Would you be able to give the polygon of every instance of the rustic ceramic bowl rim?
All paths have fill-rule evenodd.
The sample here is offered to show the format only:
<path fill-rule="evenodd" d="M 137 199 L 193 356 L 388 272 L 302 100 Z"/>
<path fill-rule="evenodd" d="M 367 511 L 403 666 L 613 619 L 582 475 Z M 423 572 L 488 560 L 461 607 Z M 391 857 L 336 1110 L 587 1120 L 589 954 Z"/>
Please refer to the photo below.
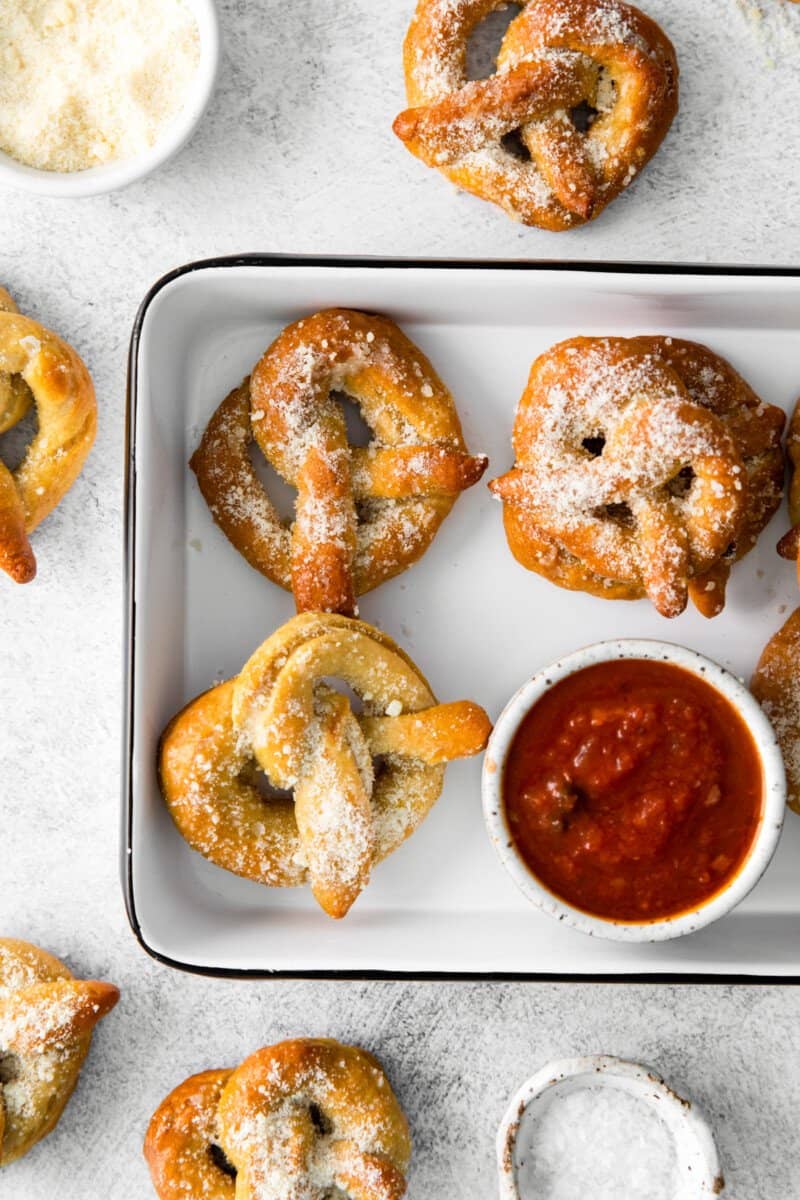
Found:
<path fill-rule="evenodd" d="M 642 1064 L 606 1055 L 590 1055 L 553 1061 L 544 1066 L 522 1085 L 513 1097 L 499 1126 L 496 1141 L 496 1150 L 501 1200 L 536 1200 L 530 1196 L 522 1196 L 518 1187 L 515 1151 L 517 1134 L 522 1116 L 531 1104 L 554 1088 L 570 1091 L 599 1086 L 615 1086 L 655 1108 L 673 1137 L 679 1169 L 686 1184 L 679 1195 L 691 1200 L 720 1195 L 725 1187 L 712 1128 L 701 1108 L 694 1102 L 679 1095 L 654 1071 Z"/>
<path fill-rule="evenodd" d="M 506 705 L 491 735 L 483 764 L 482 791 L 484 817 L 489 836 L 502 863 L 528 900 L 541 911 L 589 935 L 627 942 L 650 942 L 661 941 L 692 933 L 727 914 L 750 892 L 765 871 L 777 847 L 785 813 L 786 785 L 784 764 L 774 730 L 757 701 L 743 683 L 729 671 L 697 651 L 673 643 L 644 639 L 620 639 L 596 643 L 575 651 L 539 671 L 522 685 Z M 694 910 L 649 923 L 626 923 L 587 914 L 550 892 L 528 868 L 514 845 L 505 818 L 502 790 L 505 763 L 516 733 L 525 717 L 550 688 L 573 673 L 595 664 L 623 659 L 643 659 L 670 662 L 706 680 L 729 700 L 748 726 L 761 759 L 764 781 L 764 804 L 760 824 L 749 853 L 739 871 L 720 892 Z"/>
<path fill-rule="evenodd" d="M 205 112 L 215 87 L 220 57 L 220 29 L 215 0 L 187 0 L 197 20 L 200 39 L 200 59 L 183 108 L 165 128 L 162 135 L 150 149 L 137 156 L 76 172 L 61 172 L 38 169 L 19 162 L 0 150 L 0 185 L 45 196 L 68 198 L 88 197 L 121 189 L 150 175 L 178 153 L 193 135 Z"/>

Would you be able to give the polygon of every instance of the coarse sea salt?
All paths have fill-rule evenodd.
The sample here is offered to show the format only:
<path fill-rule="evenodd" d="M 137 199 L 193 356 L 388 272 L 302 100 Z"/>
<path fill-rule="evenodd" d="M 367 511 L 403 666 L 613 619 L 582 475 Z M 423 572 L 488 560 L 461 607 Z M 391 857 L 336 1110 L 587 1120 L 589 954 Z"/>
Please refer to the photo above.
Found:
<path fill-rule="evenodd" d="M 529 1106 L 522 1117 L 516 1139 L 515 1159 L 520 1200 L 643 1200 L 674 1200 L 680 1194 L 674 1141 L 664 1121 L 650 1105 L 615 1086 L 597 1086 L 566 1092 L 554 1091 L 547 1102 Z"/>

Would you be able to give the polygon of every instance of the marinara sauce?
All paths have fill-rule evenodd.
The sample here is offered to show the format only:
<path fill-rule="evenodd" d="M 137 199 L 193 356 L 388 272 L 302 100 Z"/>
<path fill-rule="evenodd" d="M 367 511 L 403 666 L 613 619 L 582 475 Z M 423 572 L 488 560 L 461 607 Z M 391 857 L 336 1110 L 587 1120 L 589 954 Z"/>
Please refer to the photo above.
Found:
<path fill-rule="evenodd" d="M 503 785 L 506 814 L 512 837 L 527 866 L 553 893 L 590 914 L 628 922 L 648 922 L 689 911 L 715 895 L 736 875 L 752 844 L 762 811 L 763 783 L 760 758 L 749 729 L 730 702 L 707 682 L 673 663 L 624 658 L 579 670 L 552 687 L 536 704 L 517 731 L 505 768 Z"/>

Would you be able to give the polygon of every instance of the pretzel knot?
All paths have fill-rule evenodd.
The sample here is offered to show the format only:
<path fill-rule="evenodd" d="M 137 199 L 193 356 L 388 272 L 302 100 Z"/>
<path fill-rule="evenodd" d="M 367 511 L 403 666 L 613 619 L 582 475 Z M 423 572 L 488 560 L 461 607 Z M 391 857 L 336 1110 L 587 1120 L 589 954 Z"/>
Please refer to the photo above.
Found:
<path fill-rule="evenodd" d="M 36 562 L 27 536 L 58 504 L 78 476 L 94 440 L 96 425 L 96 404 L 93 386 L 84 364 L 71 347 L 37 323 L 20 315 L 8 294 L 0 288 L 0 435 L 24 418 L 32 402 L 36 404 L 38 428 L 20 465 L 12 472 L 0 461 L 0 567 L 17 583 L 29 582 L 36 574 Z"/>
<path fill-rule="evenodd" d="M 343 917 L 369 880 L 373 865 L 387 857 L 416 829 L 440 795 L 447 761 L 480 752 L 491 730 L 485 711 L 468 702 L 440 705 L 414 664 L 387 635 L 359 621 L 337 615 L 308 613 L 291 619 L 256 651 L 237 678 L 202 695 L 173 720 L 162 740 L 160 767 L 163 794 L 178 829 L 190 845 L 219 866 L 271 886 L 294 886 L 309 882 L 317 902 L 332 917 Z M 330 678 L 341 679 L 361 699 L 363 711 L 355 714 L 348 699 L 329 685 Z M 294 793 L 293 799 L 263 796 L 256 781 L 259 768 L 273 788 Z"/>
<path fill-rule="evenodd" d="M 218 1200 L 310 1200 L 321 1200 L 334 1195 L 351 1200 L 399 1200 L 405 1193 L 411 1146 L 407 1122 L 380 1063 L 368 1052 L 327 1039 L 296 1039 L 257 1051 L 235 1070 L 209 1071 L 186 1080 L 160 1105 L 148 1128 L 144 1149 L 159 1200 L 177 1200 L 188 1195 Z"/>
<path fill-rule="evenodd" d="M 357 597 L 407 568 L 424 553 L 461 491 L 473 485 L 482 475 L 488 460 L 467 454 L 453 399 L 423 354 L 388 319 L 344 310 L 328 310 L 285 328 L 257 365 L 250 380 L 231 393 L 215 413 L 190 464 L 215 520 L 253 567 L 295 594 L 298 611 L 334 611 L 353 616 Z M 282 523 L 249 458 L 249 446 L 254 439 L 273 469 L 298 492 L 293 526 Z M 350 447 L 342 408 L 334 394 L 343 391 L 358 403 L 374 437 L 369 447 Z"/>
<path fill-rule="evenodd" d="M 462 188 L 497 204 L 520 221 L 559 232 L 596 217 L 631 181 L 658 149 L 678 109 L 678 67 L 673 47 L 661 29 L 640 11 L 618 0 L 521 0 L 522 12 L 510 23 L 497 60 L 497 73 L 487 79 L 469 82 L 466 75 L 467 42 L 478 24 L 493 11 L 507 7 L 504 0 L 420 0 L 403 46 L 408 108 L 395 119 L 394 131 L 411 152 Z M 519 151 L 512 152 L 510 136 L 520 137 Z"/>
<path fill-rule="evenodd" d="M 512 551 L 522 564 L 563 586 L 613 598 L 632 599 L 647 595 L 661 614 L 672 617 L 684 610 L 689 595 L 703 615 L 714 616 L 724 607 L 725 587 L 732 563 L 747 553 L 780 503 L 784 476 L 780 440 L 784 417 L 781 410 L 762 403 L 730 365 L 701 345 L 669 338 L 577 338 L 556 345 L 535 362 L 517 413 L 513 439 L 517 467 L 489 486 L 504 503 L 505 527 Z"/>
<path fill-rule="evenodd" d="M 52 956 L 27 943 L 0 938 L 0 1167 L 21 1157 L 54 1128 L 76 1084 L 79 1072 L 90 1046 L 92 1031 L 97 1022 L 114 1007 L 120 994 L 110 983 L 75 981 L 65 966 Z"/>

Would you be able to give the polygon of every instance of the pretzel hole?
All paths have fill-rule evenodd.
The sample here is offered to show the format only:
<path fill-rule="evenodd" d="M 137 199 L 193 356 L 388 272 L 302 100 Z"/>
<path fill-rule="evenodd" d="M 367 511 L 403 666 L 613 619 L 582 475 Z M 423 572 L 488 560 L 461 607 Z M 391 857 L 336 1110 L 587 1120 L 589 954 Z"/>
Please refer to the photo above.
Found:
<path fill-rule="evenodd" d="M 20 1071 L 18 1058 L 12 1054 L 4 1054 L 0 1051 L 0 1086 L 10 1083 L 17 1079 Z"/>
<path fill-rule="evenodd" d="M 593 123 L 599 115 L 600 110 L 593 106 L 588 101 L 584 101 L 570 111 L 570 119 L 577 131 L 584 134 L 589 132 Z"/>
<path fill-rule="evenodd" d="M 581 443 L 583 448 L 587 451 L 592 458 L 600 457 L 603 453 L 606 442 L 605 436 L 601 434 L 584 438 Z"/>
<path fill-rule="evenodd" d="M 282 523 L 289 525 L 295 520 L 296 489 L 284 480 L 264 456 L 256 442 L 252 440 L 248 447 L 248 454 L 256 475 L 267 493 Z"/>
<path fill-rule="evenodd" d="M 630 507 L 626 502 L 605 505 L 596 510 L 595 515 L 603 519 L 605 519 L 624 528 L 635 528 L 635 519 L 632 511 Z"/>
<path fill-rule="evenodd" d="M 359 524 L 368 524 L 374 520 L 379 510 L 379 505 L 375 500 L 368 498 L 356 500 L 355 507 L 357 520 Z"/>
<path fill-rule="evenodd" d="M 683 468 L 667 485 L 667 489 L 672 496 L 679 499 L 683 499 L 687 496 L 696 477 L 693 469 L 689 466 Z"/>
<path fill-rule="evenodd" d="M 515 129 L 502 136 L 501 140 L 501 144 L 504 150 L 511 155 L 514 159 L 525 162 L 531 162 L 531 154 L 522 137 L 521 129 Z"/>
<path fill-rule="evenodd" d="M 383 755 L 373 756 L 374 787 L 376 787 L 381 777 L 385 776 L 390 769 L 391 765 L 387 756 Z"/>
<path fill-rule="evenodd" d="M 341 405 L 349 444 L 354 447 L 368 447 L 375 439 L 375 434 L 364 418 L 359 404 L 344 391 L 333 391 L 330 396 Z"/>
<path fill-rule="evenodd" d="M 238 1171 L 230 1162 L 221 1147 L 215 1143 L 210 1143 L 208 1149 L 209 1156 L 215 1167 L 227 1176 L 233 1179 L 237 1177 Z"/>
<path fill-rule="evenodd" d="M 247 763 L 239 775 L 240 781 L 252 787 L 266 803 L 281 800 L 292 799 L 293 792 L 275 788 L 270 782 L 267 776 L 254 760 Z"/>
<path fill-rule="evenodd" d="M 316 1132 L 321 1136 L 329 1136 L 333 1131 L 333 1124 L 325 1115 L 320 1107 L 313 1102 L 309 1104 L 309 1115 L 313 1126 Z"/>
<path fill-rule="evenodd" d="M 354 715 L 358 715 L 364 712 L 364 703 L 361 697 L 343 680 L 337 677 L 324 677 L 318 681 L 318 685 L 342 695 L 348 700 L 351 711 Z"/>
<path fill-rule="evenodd" d="M 0 456 L 9 470 L 14 471 L 19 467 L 23 460 L 29 445 L 38 431 L 38 422 L 35 405 L 32 404 L 25 416 L 16 424 L 0 436 Z"/>
<path fill-rule="evenodd" d="M 466 55 L 466 71 L 468 79 L 474 80 L 487 78 L 495 73 L 497 58 L 508 27 L 521 10 L 522 4 L 508 3 L 488 14 L 473 30 L 467 42 Z"/>

